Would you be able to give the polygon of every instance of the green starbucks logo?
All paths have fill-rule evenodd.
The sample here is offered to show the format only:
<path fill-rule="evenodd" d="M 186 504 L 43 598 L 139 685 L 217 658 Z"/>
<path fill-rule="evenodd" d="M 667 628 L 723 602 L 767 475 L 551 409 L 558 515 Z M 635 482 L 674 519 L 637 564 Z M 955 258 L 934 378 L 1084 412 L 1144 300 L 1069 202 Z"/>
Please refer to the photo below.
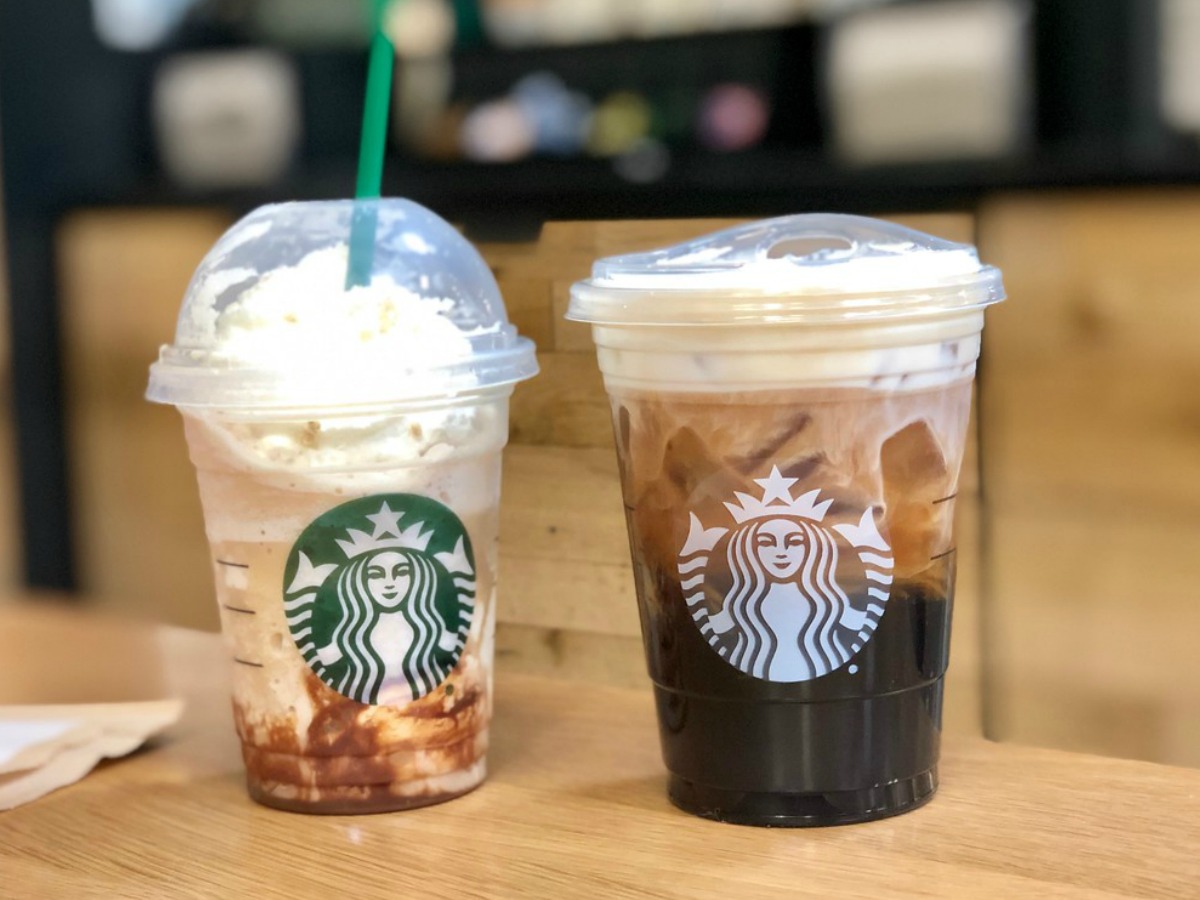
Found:
<path fill-rule="evenodd" d="M 350 501 L 324 513 L 304 530 L 289 553 L 284 576 L 284 606 L 290 633 L 307 665 L 327 686 L 356 701 L 376 705 L 401 705 L 431 693 L 445 681 L 463 652 L 475 608 L 475 569 L 472 549 L 463 524 L 451 510 L 431 498 L 407 494 L 386 494 Z"/>

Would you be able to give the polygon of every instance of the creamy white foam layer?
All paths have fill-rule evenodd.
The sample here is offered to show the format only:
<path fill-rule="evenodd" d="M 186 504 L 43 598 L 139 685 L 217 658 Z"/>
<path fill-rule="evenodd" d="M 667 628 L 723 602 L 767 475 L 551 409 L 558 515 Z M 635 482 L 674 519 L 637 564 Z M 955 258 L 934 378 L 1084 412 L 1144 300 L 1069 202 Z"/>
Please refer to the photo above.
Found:
<path fill-rule="evenodd" d="M 593 326 L 599 364 L 609 388 L 705 392 L 755 390 L 807 385 L 869 388 L 879 390 L 914 390 L 951 383 L 973 374 L 979 353 L 983 314 L 978 310 L 934 319 L 871 325 L 803 326 L 785 324 L 735 327 L 701 326 Z"/>

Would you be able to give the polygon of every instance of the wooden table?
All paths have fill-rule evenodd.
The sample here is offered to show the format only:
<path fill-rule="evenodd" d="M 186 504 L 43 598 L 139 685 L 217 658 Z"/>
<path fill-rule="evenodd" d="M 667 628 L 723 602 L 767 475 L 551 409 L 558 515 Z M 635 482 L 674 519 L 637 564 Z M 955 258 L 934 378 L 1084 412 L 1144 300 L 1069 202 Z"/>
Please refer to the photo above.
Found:
<path fill-rule="evenodd" d="M 153 748 L 98 769 L 78 784 L 0 817 L 0 897 L 573 897 L 923 896 L 1086 897 L 1200 897 L 1200 771 L 951 738 L 944 749 L 943 786 L 931 805 L 907 815 L 871 824 L 819 830 L 767 830 L 710 823 L 678 812 L 667 803 L 649 693 L 499 674 L 491 778 L 476 793 L 435 808 L 371 817 L 307 817 L 260 808 L 246 798 L 229 714 L 224 652 L 218 636 L 157 626 L 133 626 L 62 609 L 0 608 L 0 659 L 5 661 L 0 700 L 72 701 L 183 694 L 190 704 L 182 722 Z"/>

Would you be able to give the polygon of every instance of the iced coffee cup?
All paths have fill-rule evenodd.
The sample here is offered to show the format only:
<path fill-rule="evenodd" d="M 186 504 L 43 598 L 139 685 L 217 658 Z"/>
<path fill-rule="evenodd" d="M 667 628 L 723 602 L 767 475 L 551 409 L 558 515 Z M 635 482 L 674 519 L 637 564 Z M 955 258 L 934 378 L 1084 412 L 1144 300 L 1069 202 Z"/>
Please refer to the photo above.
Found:
<path fill-rule="evenodd" d="M 900 813 L 926 802 L 935 791 L 954 581 L 954 509 L 985 307 L 1004 297 L 998 271 L 980 264 L 974 249 L 876 220 L 838 215 L 802 215 L 742 226 L 665 250 L 599 260 L 590 279 L 573 286 L 568 318 L 590 323 L 611 403 L 642 626 L 672 801 L 684 811 L 743 824 L 798 826 L 858 822 Z"/>
<path fill-rule="evenodd" d="M 536 373 L 533 347 L 509 325 L 495 279 L 471 245 L 438 216 L 406 200 L 371 202 L 377 226 L 369 283 L 346 290 L 352 205 L 351 201 L 271 205 L 248 215 L 221 238 L 200 266 L 184 299 L 175 338 L 152 367 L 148 398 L 180 408 L 199 484 L 222 624 L 233 670 L 233 706 L 251 797 L 266 805 L 303 812 L 353 813 L 395 810 L 435 803 L 468 792 L 484 779 L 490 715 L 501 451 L 506 442 L 508 398 L 515 383 Z"/>

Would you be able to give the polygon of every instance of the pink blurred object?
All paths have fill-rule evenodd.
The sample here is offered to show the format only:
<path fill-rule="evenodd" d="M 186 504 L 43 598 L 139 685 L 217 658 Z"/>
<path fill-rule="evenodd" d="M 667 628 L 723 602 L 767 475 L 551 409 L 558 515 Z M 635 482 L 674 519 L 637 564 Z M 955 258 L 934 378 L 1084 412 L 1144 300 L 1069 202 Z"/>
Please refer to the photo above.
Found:
<path fill-rule="evenodd" d="M 761 92 L 746 85 L 732 83 L 718 85 L 712 88 L 702 101 L 699 114 L 698 137 L 705 146 L 714 150 L 729 152 L 747 149 L 761 142 L 766 133 L 770 118 L 769 102 Z"/>

